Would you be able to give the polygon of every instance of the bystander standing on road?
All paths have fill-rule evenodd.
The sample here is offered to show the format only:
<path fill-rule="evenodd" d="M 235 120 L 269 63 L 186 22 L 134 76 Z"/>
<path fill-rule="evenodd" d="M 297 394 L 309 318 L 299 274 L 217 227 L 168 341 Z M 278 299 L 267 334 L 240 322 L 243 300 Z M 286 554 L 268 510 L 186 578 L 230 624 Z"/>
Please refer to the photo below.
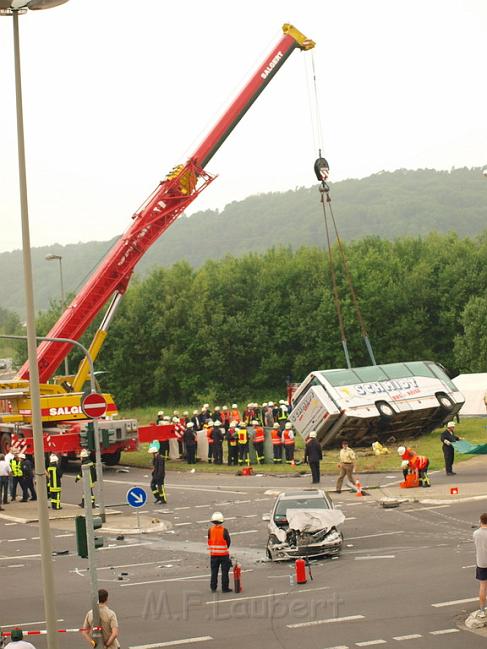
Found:
<path fill-rule="evenodd" d="M 441 436 L 442 448 L 444 456 L 446 475 L 456 475 L 453 470 L 454 456 L 454 450 L 453 443 L 460 440 L 461 438 L 455 435 L 455 421 L 449 421 L 446 430 L 442 432 Z"/>
<path fill-rule="evenodd" d="M 487 583 L 487 512 L 480 515 L 480 527 L 473 534 L 473 538 L 476 551 L 476 578 L 479 582 L 479 604 L 480 612 L 484 617 L 486 613 Z"/>
<path fill-rule="evenodd" d="M 104 589 L 99 589 L 98 593 L 100 622 L 104 648 L 107 649 L 118 649 L 120 645 L 118 640 L 119 630 L 117 617 L 115 612 L 109 608 L 107 604 L 108 598 L 108 592 Z M 86 616 L 83 625 L 83 629 L 86 629 L 82 634 L 90 646 L 94 646 L 92 637 L 93 617 L 93 612 L 91 609 Z"/>
<path fill-rule="evenodd" d="M 21 629 L 13 629 L 11 633 L 11 640 L 5 647 L 5 649 L 36 649 L 30 642 L 23 640 L 23 633 Z"/>
<path fill-rule="evenodd" d="M 310 467 L 312 476 L 312 484 L 318 484 L 320 481 L 320 462 L 323 457 L 321 446 L 317 439 L 316 440 L 317 435 L 316 431 L 311 431 L 306 442 L 305 455 L 304 461 L 308 463 Z"/>
<path fill-rule="evenodd" d="M 11 468 L 9 463 L 5 459 L 4 454 L 0 454 L 0 512 L 4 509 L 1 504 L 8 504 L 8 492 L 9 478 L 11 475 Z"/>
<path fill-rule="evenodd" d="M 356 453 L 349 447 L 347 439 L 341 442 L 342 447 L 339 454 L 340 463 L 339 461 L 338 467 L 340 471 L 337 481 L 336 488 L 336 493 L 341 493 L 344 478 L 346 477 L 353 489 L 355 482 L 353 472 L 355 468 L 356 460 Z"/>

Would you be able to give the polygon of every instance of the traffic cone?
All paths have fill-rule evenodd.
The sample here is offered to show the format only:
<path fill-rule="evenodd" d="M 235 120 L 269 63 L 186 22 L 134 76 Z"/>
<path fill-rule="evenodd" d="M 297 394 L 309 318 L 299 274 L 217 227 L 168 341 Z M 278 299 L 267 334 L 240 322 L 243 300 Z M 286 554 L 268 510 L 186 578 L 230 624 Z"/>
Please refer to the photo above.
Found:
<path fill-rule="evenodd" d="M 357 497 L 361 497 L 364 495 L 362 491 L 362 488 L 360 480 L 357 479 L 356 482 L 356 495 Z"/>

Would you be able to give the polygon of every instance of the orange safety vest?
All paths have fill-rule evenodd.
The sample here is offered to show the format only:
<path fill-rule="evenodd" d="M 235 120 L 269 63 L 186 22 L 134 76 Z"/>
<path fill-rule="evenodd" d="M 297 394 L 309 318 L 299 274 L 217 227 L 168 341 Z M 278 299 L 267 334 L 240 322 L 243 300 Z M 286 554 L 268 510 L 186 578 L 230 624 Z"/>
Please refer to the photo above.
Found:
<path fill-rule="evenodd" d="M 429 459 L 425 456 L 420 456 L 416 455 L 409 461 L 409 465 L 412 469 L 416 469 L 421 470 L 425 469 L 429 462 Z"/>
<path fill-rule="evenodd" d="M 206 429 L 206 434 L 207 440 L 209 444 L 213 444 L 214 442 L 214 441 L 212 437 L 213 428 L 211 427 L 210 427 Z"/>
<path fill-rule="evenodd" d="M 294 437 L 293 439 L 290 435 L 290 431 L 287 429 L 286 428 L 283 432 L 284 445 L 294 445 Z"/>
<path fill-rule="evenodd" d="M 257 443 L 264 442 L 265 440 L 265 434 L 264 430 L 261 426 L 257 426 L 256 428 L 255 426 L 255 431 L 254 442 Z"/>
<path fill-rule="evenodd" d="M 278 429 L 272 429 L 271 434 L 272 440 L 272 444 L 275 445 L 282 445 L 282 441 L 281 438 L 278 433 Z"/>
<path fill-rule="evenodd" d="M 231 412 L 231 420 L 233 421 L 240 422 L 241 418 L 240 414 L 238 410 L 239 409 L 233 409 Z"/>
<path fill-rule="evenodd" d="M 229 551 L 226 540 L 224 538 L 224 534 L 225 528 L 220 525 L 215 525 L 209 530 L 208 543 L 208 547 L 210 556 L 229 556 Z"/>
<path fill-rule="evenodd" d="M 223 424 L 228 423 L 229 423 L 232 421 L 231 417 L 231 413 L 227 410 L 221 412 L 221 420 Z"/>
<path fill-rule="evenodd" d="M 406 460 L 411 461 L 412 458 L 416 456 L 416 455 L 415 451 L 410 448 L 408 448 L 404 451 L 406 452 L 401 456 L 403 460 Z"/>

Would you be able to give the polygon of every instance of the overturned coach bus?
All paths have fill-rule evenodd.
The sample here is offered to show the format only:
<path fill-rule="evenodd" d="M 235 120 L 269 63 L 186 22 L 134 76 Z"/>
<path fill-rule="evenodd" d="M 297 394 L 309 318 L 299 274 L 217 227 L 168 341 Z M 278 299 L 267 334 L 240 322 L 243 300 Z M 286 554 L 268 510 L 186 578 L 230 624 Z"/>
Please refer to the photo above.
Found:
<path fill-rule="evenodd" d="M 292 409 L 289 419 L 297 431 L 306 439 L 311 430 L 315 430 L 322 447 L 338 446 L 343 438 L 356 445 L 368 445 L 375 441 L 390 443 L 409 437 L 415 437 L 434 430 L 456 415 L 464 403 L 464 397 L 440 365 L 430 361 L 415 361 L 344 369 L 323 370 L 311 372 L 297 388 L 291 397 Z"/>

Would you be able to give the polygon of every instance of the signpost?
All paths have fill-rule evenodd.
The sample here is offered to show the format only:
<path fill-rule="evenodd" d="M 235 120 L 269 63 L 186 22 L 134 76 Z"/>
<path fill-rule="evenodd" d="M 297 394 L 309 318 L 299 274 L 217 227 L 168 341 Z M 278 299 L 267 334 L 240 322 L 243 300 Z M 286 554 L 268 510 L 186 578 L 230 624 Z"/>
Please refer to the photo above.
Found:
<path fill-rule="evenodd" d="M 128 505 L 136 510 L 137 518 L 137 526 L 140 530 L 140 522 L 139 509 L 145 505 L 147 501 L 147 494 L 143 488 L 139 487 L 133 487 L 128 490 L 126 497 Z"/>
<path fill-rule="evenodd" d="M 93 419 L 97 418 L 102 417 L 106 414 L 107 409 L 107 405 L 104 395 L 94 392 L 86 394 L 82 399 L 81 404 L 82 410 L 86 417 Z"/>

